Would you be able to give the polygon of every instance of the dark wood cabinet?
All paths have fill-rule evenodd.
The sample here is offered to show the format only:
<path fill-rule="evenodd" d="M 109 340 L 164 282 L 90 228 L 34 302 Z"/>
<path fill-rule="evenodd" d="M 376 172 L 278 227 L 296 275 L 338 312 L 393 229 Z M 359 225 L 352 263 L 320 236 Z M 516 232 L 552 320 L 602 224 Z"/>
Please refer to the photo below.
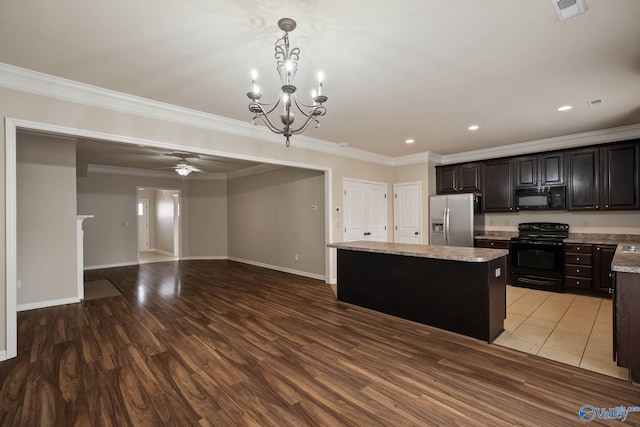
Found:
<path fill-rule="evenodd" d="M 611 268 L 611 264 L 616 250 L 616 245 L 593 245 L 593 291 L 605 295 L 610 295 L 610 289 L 614 288 L 613 280 L 613 276 Z"/>
<path fill-rule="evenodd" d="M 510 251 L 510 240 L 496 239 L 495 240 L 489 239 L 476 239 L 475 242 L 476 247 L 496 249 L 505 249 Z M 507 257 L 507 264 L 505 274 L 507 280 L 507 284 L 511 284 L 511 252 Z"/>
<path fill-rule="evenodd" d="M 567 210 L 597 210 L 599 206 L 599 148 L 585 148 L 587 149 L 574 150 L 567 152 L 568 174 L 567 203 Z"/>
<path fill-rule="evenodd" d="M 442 166 L 436 166 L 436 194 L 448 194 L 466 192 L 480 193 L 482 197 L 482 211 L 487 212 L 514 212 L 514 189 L 544 186 L 566 186 L 566 210 L 576 211 L 640 210 L 640 139 L 629 141 L 515 157 L 504 158 Z"/>
<path fill-rule="evenodd" d="M 601 296 L 610 296 L 609 288 L 613 289 L 613 277 L 611 267 L 611 263 L 616 250 L 616 245 L 594 244 L 585 244 L 567 243 L 564 246 L 565 258 L 565 290 L 568 292 L 582 293 Z"/>
<path fill-rule="evenodd" d="M 621 143 L 570 151 L 567 154 L 568 168 L 567 210 L 631 210 L 640 209 L 640 145 L 637 140 L 626 143 Z"/>
<path fill-rule="evenodd" d="M 565 270 L 565 289 L 567 292 L 592 293 L 593 288 L 592 283 L 592 244 L 564 244 Z"/>
<path fill-rule="evenodd" d="M 640 208 L 640 186 L 639 179 L 640 145 L 636 142 L 631 142 L 602 147 L 602 181 L 600 200 L 600 205 L 603 210 L 617 210 L 636 209 Z"/>
<path fill-rule="evenodd" d="M 485 212 L 513 212 L 514 208 L 513 169 L 513 160 L 512 158 L 487 161 L 483 162 L 482 169 L 482 210 Z"/>
<path fill-rule="evenodd" d="M 514 159 L 515 177 L 515 188 L 523 188 L 543 186 L 560 185 L 564 184 L 564 152 L 551 153 L 536 155 L 519 157 Z"/>
<path fill-rule="evenodd" d="M 457 192 L 457 165 L 448 165 L 446 166 L 436 166 L 436 188 L 437 194 L 448 194 Z"/>
<path fill-rule="evenodd" d="M 465 163 L 465 164 L 438 166 L 436 168 L 436 188 L 437 194 L 448 194 L 464 192 L 481 192 L 480 177 L 480 163 Z"/>

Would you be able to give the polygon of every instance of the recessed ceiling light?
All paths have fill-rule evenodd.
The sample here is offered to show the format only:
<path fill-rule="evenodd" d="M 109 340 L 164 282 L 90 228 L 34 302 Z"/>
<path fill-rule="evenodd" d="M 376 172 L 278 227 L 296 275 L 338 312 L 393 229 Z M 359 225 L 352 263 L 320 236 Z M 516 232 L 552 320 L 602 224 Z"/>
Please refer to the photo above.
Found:
<path fill-rule="evenodd" d="M 414 139 L 408 139 L 404 142 L 408 144 L 413 144 L 415 142 Z"/>
<path fill-rule="evenodd" d="M 567 105 L 561 107 L 560 108 L 559 106 L 558 111 L 567 111 L 573 108 L 571 107 L 573 106 Z"/>
<path fill-rule="evenodd" d="M 478 125 L 472 125 L 468 127 L 468 130 L 473 131 L 480 129 Z"/>

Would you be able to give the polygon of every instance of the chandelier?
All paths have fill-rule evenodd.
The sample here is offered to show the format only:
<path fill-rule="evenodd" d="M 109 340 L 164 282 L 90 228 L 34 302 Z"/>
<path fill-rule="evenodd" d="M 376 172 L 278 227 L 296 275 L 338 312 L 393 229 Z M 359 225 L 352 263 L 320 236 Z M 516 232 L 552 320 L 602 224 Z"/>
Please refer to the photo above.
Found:
<path fill-rule="evenodd" d="M 290 136 L 304 132 L 310 123 L 314 121 L 316 129 L 320 124 L 318 118 L 326 114 L 326 109 L 323 104 L 328 98 L 322 94 L 323 84 L 323 73 L 318 73 L 319 84 L 317 90 L 312 90 L 312 104 L 306 104 L 299 99 L 296 93 L 297 88 L 294 84 L 294 79 L 297 69 L 300 52 L 299 48 L 290 48 L 288 33 L 296 29 L 296 22 L 289 18 L 283 18 L 278 21 L 278 27 L 286 33 L 275 42 L 275 57 L 281 82 L 280 95 L 272 102 L 268 103 L 260 102 L 262 95 L 256 82 L 257 72 L 252 71 L 252 90 L 246 94 L 251 100 L 248 108 L 254 115 L 251 123 L 256 124 L 256 119 L 261 119 L 272 132 L 284 135 L 286 139 L 286 146 L 290 147 Z M 269 116 L 269 115 L 280 107 L 281 112 L 279 117 L 283 127 L 279 128 Z M 301 114 L 302 120 L 298 128 L 294 127 L 295 116 L 293 112 L 293 107 Z"/>

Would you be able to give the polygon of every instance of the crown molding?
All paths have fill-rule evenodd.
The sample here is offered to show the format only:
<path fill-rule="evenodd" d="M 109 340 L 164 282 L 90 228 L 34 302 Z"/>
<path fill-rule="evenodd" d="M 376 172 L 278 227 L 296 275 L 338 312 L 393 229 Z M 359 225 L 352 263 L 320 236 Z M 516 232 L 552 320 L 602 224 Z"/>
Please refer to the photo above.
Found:
<path fill-rule="evenodd" d="M 441 164 L 451 164 L 528 154 L 600 144 L 627 140 L 631 139 L 640 138 L 640 124 L 630 125 L 593 131 L 555 137 L 537 140 L 478 150 L 476 150 L 441 156 Z"/>
<path fill-rule="evenodd" d="M 0 63 L 0 87 L 11 89 L 104 109 L 228 134 L 250 138 L 283 145 L 283 138 L 264 127 L 241 121 L 94 86 L 6 64 Z M 418 163 L 449 164 L 526 154 L 631 139 L 640 137 L 640 124 L 556 137 L 446 155 L 442 155 L 432 152 L 425 152 L 399 157 L 391 157 L 318 139 L 303 135 L 296 135 L 292 140 L 291 150 L 299 148 L 392 167 Z"/>
<path fill-rule="evenodd" d="M 182 181 L 183 177 L 176 174 L 175 172 L 134 168 L 107 165 L 89 164 L 88 167 L 87 172 L 93 174 L 101 174 L 122 175 L 144 177 L 159 178 L 172 179 Z M 226 174 L 221 173 L 209 174 L 204 174 L 194 173 L 193 177 L 191 174 L 184 178 L 187 180 L 226 180 Z"/>
<path fill-rule="evenodd" d="M 419 153 L 403 156 L 392 158 L 392 162 L 391 166 L 395 166 L 393 167 L 420 163 L 427 163 L 431 162 L 440 163 L 442 156 L 436 153 L 432 152 L 423 152 Z"/>
<path fill-rule="evenodd" d="M 263 173 L 283 168 L 285 166 L 274 164 L 263 164 L 233 171 L 226 174 L 227 179 L 234 179 L 247 176 Z"/>
<path fill-rule="evenodd" d="M 174 105 L 90 85 L 6 64 L 0 63 L 0 86 L 11 89 L 104 109 L 209 130 L 283 145 L 283 137 L 270 131 L 266 127 Z M 297 134 L 292 140 L 292 148 L 300 148 L 390 166 L 393 158 L 350 147 L 340 147 L 338 143 L 330 142 Z"/>

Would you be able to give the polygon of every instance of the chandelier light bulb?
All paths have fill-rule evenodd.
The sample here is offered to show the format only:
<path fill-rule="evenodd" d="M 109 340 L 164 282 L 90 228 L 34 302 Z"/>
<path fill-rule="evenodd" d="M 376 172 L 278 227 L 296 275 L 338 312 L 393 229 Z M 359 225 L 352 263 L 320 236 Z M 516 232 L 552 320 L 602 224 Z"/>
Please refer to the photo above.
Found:
<path fill-rule="evenodd" d="M 273 132 L 282 135 L 286 138 L 286 146 L 289 147 L 291 135 L 303 133 L 308 126 L 313 123 L 316 128 L 320 125 L 319 118 L 326 114 L 326 108 L 324 104 L 328 98 L 322 94 L 324 76 L 322 72 L 318 73 L 319 84 L 316 90 L 312 91 L 312 102 L 306 102 L 298 98 L 298 88 L 294 85 L 293 80 L 298 68 L 298 63 L 300 56 L 300 48 L 290 46 L 289 35 L 296 27 L 296 22 L 290 18 L 283 18 L 278 21 L 278 26 L 285 34 L 275 42 L 275 56 L 277 63 L 277 70 L 281 80 L 280 95 L 271 102 L 262 102 L 262 95 L 256 82 L 257 74 L 256 70 L 251 70 L 252 84 L 252 90 L 246 94 L 250 100 L 249 111 L 254 115 L 252 121 L 255 125 L 258 118 Z M 271 119 L 270 114 L 279 107 L 282 102 L 280 118 L 283 126 L 278 125 L 276 121 Z M 295 115 L 298 115 L 300 124 L 293 128 Z"/>

